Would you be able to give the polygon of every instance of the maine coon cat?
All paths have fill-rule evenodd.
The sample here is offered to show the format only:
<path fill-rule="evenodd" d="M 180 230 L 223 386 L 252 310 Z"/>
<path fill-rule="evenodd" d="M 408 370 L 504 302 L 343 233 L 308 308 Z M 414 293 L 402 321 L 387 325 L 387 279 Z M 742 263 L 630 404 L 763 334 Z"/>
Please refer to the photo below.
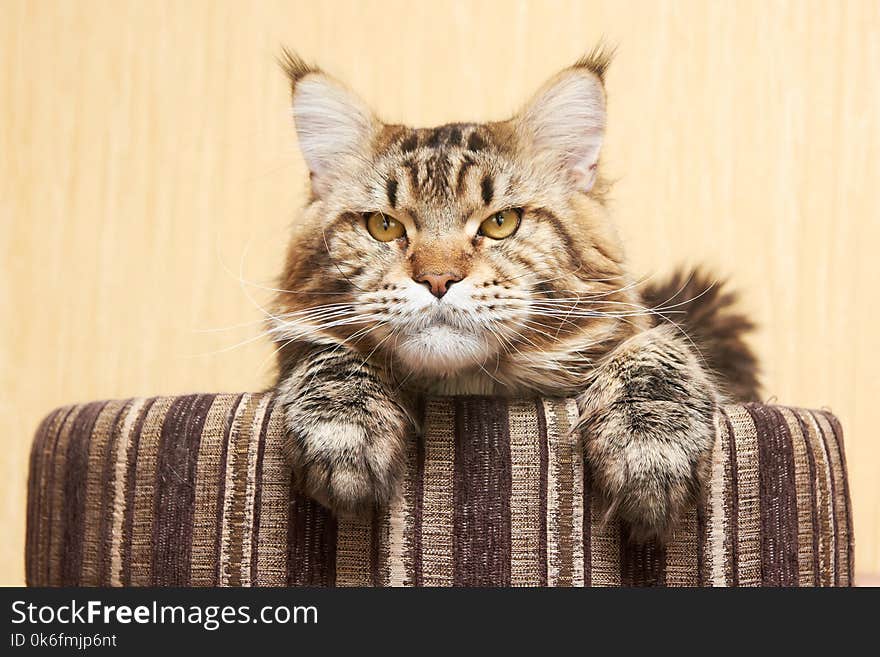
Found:
<path fill-rule="evenodd" d="M 270 323 L 279 354 L 278 398 L 286 418 L 286 449 L 300 487 L 336 513 L 367 514 L 394 496 L 404 441 L 417 438 L 420 400 L 427 394 L 576 396 L 581 413 L 579 426 L 595 486 L 635 540 L 667 537 L 680 513 L 698 497 L 714 439 L 713 412 L 722 399 L 725 379 L 732 398 L 755 396 L 754 358 L 739 339 L 750 323 L 729 308 L 732 297 L 691 276 L 663 286 L 644 286 L 630 276 L 604 198 L 608 186 L 598 169 L 606 119 L 604 82 L 608 58 L 597 50 L 549 80 L 513 119 L 489 123 L 458 123 L 424 130 L 382 123 L 362 101 L 339 82 L 288 52 L 283 63 L 292 86 L 293 113 L 300 148 L 310 173 L 311 196 L 298 219 Z"/>

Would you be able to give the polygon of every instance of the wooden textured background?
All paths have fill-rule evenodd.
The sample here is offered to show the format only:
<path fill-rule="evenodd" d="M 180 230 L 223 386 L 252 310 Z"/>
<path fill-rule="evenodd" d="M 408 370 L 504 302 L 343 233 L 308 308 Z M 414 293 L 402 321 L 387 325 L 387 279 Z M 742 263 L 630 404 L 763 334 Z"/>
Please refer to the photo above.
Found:
<path fill-rule="evenodd" d="M 832 408 L 845 427 L 855 509 L 858 571 L 880 571 L 880 443 L 875 432 L 878 421 L 878 245 L 880 241 L 880 10 L 879 2 L 646 2 L 379 1 L 369 2 L 64 2 L 0 0 L 0 386 L 0 524 L 0 583 L 22 583 L 25 480 L 30 437 L 42 415 L 57 404 L 98 398 L 200 391 L 256 390 L 270 381 L 271 349 L 259 335 L 260 312 L 306 183 L 287 112 L 287 87 L 273 59 L 285 43 L 349 82 L 387 119 L 425 125 L 456 119 L 505 118 L 546 78 L 604 36 L 620 50 L 609 76 L 610 120 L 605 162 L 618 181 L 613 197 L 635 272 L 667 271 L 676 263 L 705 262 L 734 280 L 762 327 L 754 342 L 764 361 L 767 396 L 783 403 Z"/>

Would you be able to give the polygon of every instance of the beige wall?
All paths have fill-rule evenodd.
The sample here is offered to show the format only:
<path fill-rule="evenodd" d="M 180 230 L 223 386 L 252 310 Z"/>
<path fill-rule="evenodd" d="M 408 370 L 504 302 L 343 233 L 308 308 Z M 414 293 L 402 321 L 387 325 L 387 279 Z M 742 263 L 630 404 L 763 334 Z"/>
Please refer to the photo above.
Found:
<path fill-rule="evenodd" d="M 874 432 L 878 387 L 878 263 L 875 255 L 880 236 L 880 2 L 861 2 L 436 2 L 61 2 L 0 0 L 0 386 L 0 527 L 0 583 L 22 582 L 24 492 L 29 438 L 41 415 L 57 404 L 103 397 L 257 388 L 268 383 L 272 352 L 257 331 L 264 289 L 279 267 L 284 239 L 305 185 L 286 109 L 287 89 L 273 59 L 284 42 L 348 81 L 388 119 L 426 125 L 456 119 L 505 117 L 550 73 L 570 62 L 603 35 L 621 48 L 609 78 L 610 128 L 605 161 L 619 181 L 613 196 L 636 271 L 665 270 L 679 262 L 707 262 L 733 277 L 762 328 L 755 342 L 763 357 L 768 395 L 783 403 L 830 407 L 844 422 L 852 481 L 859 571 L 880 571 L 880 447 Z"/>

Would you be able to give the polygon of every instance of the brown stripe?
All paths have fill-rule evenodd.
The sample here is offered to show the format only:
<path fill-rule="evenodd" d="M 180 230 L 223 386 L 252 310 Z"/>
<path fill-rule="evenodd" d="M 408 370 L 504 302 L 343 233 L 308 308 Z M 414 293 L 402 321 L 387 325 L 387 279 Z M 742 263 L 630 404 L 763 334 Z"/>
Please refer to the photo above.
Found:
<path fill-rule="evenodd" d="M 289 474 L 290 470 L 281 448 L 285 434 L 283 409 L 277 404 L 273 406 L 268 430 L 264 444 L 265 449 L 262 464 L 262 484 L 260 498 L 260 505 L 257 559 L 259 576 L 254 581 L 257 586 L 282 586 L 287 585 L 288 561 L 287 537 L 289 524 L 288 519 L 291 495 Z"/>
<path fill-rule="evenodd" d="M 41 477 L 41 461 L 40 457 L 47 435 L 47 431 L 54 417 L 58 415 L 60 410 L 56 409 L 42 419 L 34 435 L 29 455 L 27 489 L 25 543 L 25 578 L 27 586 L 38 586 L 33 571 L 35 553 L 34 534 L 39 526 L 38 517 L 38 511 L 39 507 L 37 503 L 39 486 L 42 482 Z"/>
<path fill-rule="evenodd" d="M 705 554 L 707 542 L 707 537 L 706 508 L 705 504 L 702 500 L 697 509 L 697 537 L 696 541 L 697 551 L 697 586 L 701 587 L 705 586 L 706 580 L 706 563 Z"/>
<path fill-rule="evenodd" d="M 836 445 L 838 458 L 841 469 L 840 473 L 844 497 L 846 529 L 846 552 L 845 556 L 846 564 L 845 570 L 846 574 L 845 586 L 853 586 L 855 582 L 854 577 L 854 556 L 855 552 L 854 537 L 854 531 L 852 519 L 852 505 L 848 479 L 848 472 L 842 427 L 837 417 L 830 412 L 822 411 L 831 425 Z"/>
<path fill-rule="evenodd" d="M 739 538 L 738 533 L 739 529 L 738 512 L 739 505 L 738 492 L 739 486 L 737 472 L 736 438 L 731 420 L 724 409 L 719 409 L 727 431 L 727 461 L 728 465 L 725 486 L 725 495 L 727 499 L 725 506 L 729 518 L 728 529 L 725 540 L 726 552 L 729 556 L 728 580 L 734 588 L 739 586 L 739 572 L 738 568 Z"/>
<path fill-rule="evenodd" d="M 139 432 L 137 451 L 131 455 L 136 460 L 135 475 L 128 482 L 132 499 L 131 533 L 127 543 L 123 566 L 124 585 L 149 586 L 153 581 L 152 568 L 155 545 L 154 531 L 157 466 L 163 425 L 169 409 L 176 399 L 172 397 L 164 397 L 156 400 L 146 417 Z"/>
<path fill-rule="evenodd" d="M 45 509 L 45 515 L 46 521 L 40 533 L 38 545 L 38 552 L 41 556 L 40 568 L 42 585 L 51 586 L 53 551 L 52 535 L 61 533 L 60 518 L 60 513 L 56 513 L 56 509 L 60 507 L 63 494 L 64 469 L 64 459 L 60 456 L 66 452 L 66 443 L 72 425 L 83 406 L 72 406 L 66 414 L 63 421 L 59 426 L 46 456 L 46 481 L 44 493 L 41 497 L 41 507 Z"/>
<path fill-rule="evenodd" d="M 413 525 L 411 541 L 411 554 L 412 572 L 409 579 L 417 586 L 423 586 L 422 557 L 423 514 L 424 498 L 425 438 L 419 436 L 416 441 L 416 466 L 414 478 L 415 495 L 413 505 Z"/>
<path fill-rule="evenodd" d="M 538 557 L 541 520 L 540 509 L 540 454 L 538 426 L 533 402 L 511 401 L 508 405 L 508 422 L 510 438 L 511 470 L 511 585 L 516 586 L 537 586 L 540 581 L 540 570 Z"/>
<path fill-rule="evenodd" d="M 511 482 L 510 443 L 506 401 L 483 398 L 456 398 L 455 403 L 454 511 L 453 550 L 455 567 L 453 581 L 454 586 L 494 586 L 510 584 L 510 504 Z"/>
<path fill-rule="evenodd" d="M 35 553 L 35 546 L 34 535 L 39 525 L 38 491 L 42 480 L 40 476 L 42 467 L 40 458 L 47 435 L 47 431 L 54 417 L 58 415 L 60 410 L 56 409 L 43 418 L 38 426 L 33 438 L 29 455 L 26 510 L 25 567 L 25 575 L 26 585 L 31 586 L 38 585 L 33 573 Z"/>
<path fill-rule="evenodd" d="M 108 483 L 112 475 L 110 464 L 114 437 L 117 433 L 117 426 L 124 412 L 130 406 L 130 400 L 109 401 L 97 420 L 89 438 L 86 495 L 83 512 L 84 512 L 81 571 L 76 583 L 82 586 L 97 586 L 102 584 L 101 574 L 107 561 L 104 557 L 105 538 L 111 513 L 112 499 Z"/>
<path fill-rule="evenodd" d="M 156 463 L 153 534 L 152 575 L 152 584 L 156 586 L 189 586 L 196 468 L 201 436 L 205 420 L 216 395 L 191 395 L 176 399 L 169 410 L 162 428 Z"/>
<path fill-rule="evenodd" d="M 218 573 L 220 532 L 218 525 L 220 502 L 223 498 L 221 490 L 224 481 L 225 467 L 221 466 L 228 436 L 237 409 L 243 395 L 217 395 L 207 416 L 199 445 L 196 471 L 190 576 L 190 586 L 216 586 L 219 582 Z"/>
<path fill-rule="evenodd" d="M 628 540 L 620 540 L 620 582 L 623 587 L 665 586 L 665 572 L 664 568 L 665 558 L 664 550 L 654 543 L 637 544 Z M 623 527 L 620 532 L 625 535 Z"/>
<path fill-rule="evenodd" d="M 766 586 L 798 586 L 797 500 L 792 441 L 786 425 L 775 418 L 770 408 L 750 403 L 746 408 L 753 420 L 757 431 L 759 470 L 762 584 Z"/>
<path fill-rule="evenodd" d="M 290 517 L 288 543 L 289 549 L 287 586 L 331 586 L 335 583 L 336 535 L 336 521 L 326 509 L 299 493 L 294 493 L 290 505 Z"/>
<path fill-rule="evenodd" d="M 34 482 L 34 493 L 28 497 L 28 529 L 32 535 L 30 548 L 26 550 L 27 556 L 27 585 L 45 586 L 49 583 L 45 579 L 47 552 L 45 541 L 46 533 L 51 520 L 48 510 L 51 493 L 52 472 L 54 464 L 52 458 L 61 430 L 72 410 L 70 407 L 56 409 L 47 419 L 51 421 L 37 432 L 31 451 L 35 459 L 36 468 L 29 473 L 28 480 Z"/>
<path fill-rule="evenodd" d="M 250 581 L 251 585 L 257 585 L 260 543 L 260 519 L 262 511 L 261 501 L 263 486 L 263 469 L 268 432 L 276 400 L 273 398 L 268 401 L 262 424 L 260 428 L 256 450 L 256 462 L 254 472 L 254 496 L 252 507 L 251 553 L 250 574 Z"/>
<path fill-rule="evenodd" d="M 66 466 L 64 482 L 63 515 L 63 544 L 60 548 L 60 586 L 76 586 L 80 579 L 83 555 L 83 541 L 85 529 L 87 487 L 88 483 L 89 451 L 91 435 L 100 414 L 108 402 L 96 402 L 87 405 L 78 416 L 72 429 L 65 457 Z"/>
<path fill-rule="evenodd" d="M 387 544 L 383 539 L 385 520 L 384 514 L 374 513 L 371 524 L 371 537 L 369 558 L 370 568 L 370 581 L 372 586 L 378 587 L 384 585 L 381 562 L 383 543 Z"/>
<path fill-rule="evenodd" d="M 61 565 L 64 528 L 63 520 L 65 514 L 66 480 L 70 476 L 67 470 L 68 461 L 66 457 L 71 434 L 79 416 L 85 409 L 86 405 L 78 405 L 73 408 L 61 429 L 53 446 L 50 467 L 48 491 L 48 519 L 45 537 L 45 582 L 47 586 L 59 586 L 61 581 Z"/>
<path fill-rule="evenodd" d="M 65 481 L 67 474 L 65 469 L 67 448 L 72 428 L 79 414 L 84 410 L 85 406 L 78 405 L 71 408 L 53 441 L 49 458 L 45 501 L 47 522 L 41 537 L 39 550 L 43 556 L 43 581 L 46 586 L 60 585 L 59 566 L 61 555 L 61 537 L 63 533 L 62 523 Z"/>
<path fill-rule="evenodd" d="M 28 586 L 44 586 L 48 583 L 44 577 L 45 569 L 43 562 L 46 558 L 48 552 L 45 542 L 41 540 L 51 522 L 51 516 L 46 512 L 49 505 L 53 465 L 52 457 L 54 453 L 60 431 L 74 407 L 63 407 L 55 410 L 45 418 L 38 429 L 31 450 L 31 468 L 29 472 L 28 485 L 29 489 L 27 523 L 28 541 L 26 545 L 26 581 Z"/>
<path fill-rule="evenodd" d="M 548 483 L 548 465 L 549 459 L 547 441 L 547 424 L 542 401 L 540 399 L 535 401 L 538 429 L 539 459 L 539 517 L 540 525 L 538 549 L 539 573 L 539 586 L 547 586 L 548 563 L 547 552 L 548 547 L 547 540 L 547 505 Z"/>

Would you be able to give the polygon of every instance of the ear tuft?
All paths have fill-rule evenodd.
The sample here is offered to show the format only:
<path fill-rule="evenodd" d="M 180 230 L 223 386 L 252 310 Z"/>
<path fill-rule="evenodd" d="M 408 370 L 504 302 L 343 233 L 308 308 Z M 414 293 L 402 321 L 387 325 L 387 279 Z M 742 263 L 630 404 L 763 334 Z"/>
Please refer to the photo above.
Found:
<path fill-rule="evenodd" d="M 283 46 L 281 55 L 277 59 L 278 63 L 290 81 L 291 89 L 295 89 L 297 82 L 310 73 L 319 73 L 320 69 L 315 66 L 307 64 L 297 53 Z"/>
<path fill-rule="evenodd" d="M 529 145 L 533 156 L 548 160 L 565 173 L 579 191 L 590 192 L 598 177 L 598 160 L 604 136 L 606 115 L 604 86 L 601 78 L 611 58 L 602 51 L 594 50 L 576 65 L 562 71 L 544 85 L 516 118 L 519 131 Z"/>
<path fill-rule="evenodd" d="M 368 158 L 372 139 L 379 127 L 379 123 L 364 102 L 342 84 L 316 67 L 308 65 L 297 54 L 285 49 L 279 62 L 291 82 L 293 116 L 300 148 L 310 173 L 313 192 L 319 197 L 325 194 L 335 182 L 348 176 Z"/>
<path fill-rule="evenodd" d="M 603 84 L 605 80 L 605 74 L 611 63 L 617 49 L 613 47 L 608 47 L 605 43 L 601 42 L 579 59 L 573 66 L 574 69 L 580 68 L 585 69 L 596 75 Z"/>

